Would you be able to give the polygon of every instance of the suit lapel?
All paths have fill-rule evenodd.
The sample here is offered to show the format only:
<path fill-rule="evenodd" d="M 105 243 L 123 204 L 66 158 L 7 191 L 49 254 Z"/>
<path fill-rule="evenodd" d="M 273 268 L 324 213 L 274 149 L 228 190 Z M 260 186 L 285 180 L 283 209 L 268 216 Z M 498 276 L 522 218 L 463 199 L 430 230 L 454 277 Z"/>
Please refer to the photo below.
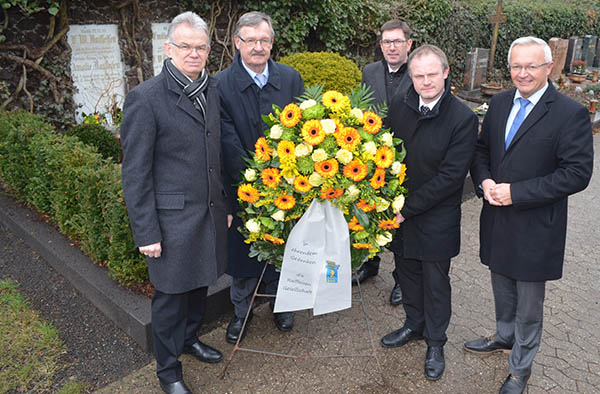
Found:
<path fill-rule="evenodd" d="M 194 105 L 190 99 L 185 95 L 182 88 L 169 75 L 165 71 L 165 76 L 167 83 L 168 88 L 171 92 L 179 97 L 177 101 L 177 106 L 189 115 L 202 124 L 204 124 L 204 120 L 200 112 Z"/>
<path fill-rule="evenodd" d="M 379 101 L 383 103 L 388 103 L 387 96 L 387 91 L 385 81 L 385 73 L 388 71 L 385 69 L 386 65 L 380 60 L 379 66 L 374 76 L 375 78 L 375 88 L 376 86 L 375 92 L 379 97 Z"/>
<path fill-rule="evenodd" d="M 505 153 L 505 132 L 507 123 L 513 104 L 513 100 L 516 89 L 512 89 L 509 94 L 506 94 L 501 104 L 500 105 L 501 111 L 500 115 L 498 119 L 499 124 L 497 125 L 498 131 L 497 135 L 495 136 L 496 140 L 496 146 L 498 151 L 499 157 L 503 157 Z"/>

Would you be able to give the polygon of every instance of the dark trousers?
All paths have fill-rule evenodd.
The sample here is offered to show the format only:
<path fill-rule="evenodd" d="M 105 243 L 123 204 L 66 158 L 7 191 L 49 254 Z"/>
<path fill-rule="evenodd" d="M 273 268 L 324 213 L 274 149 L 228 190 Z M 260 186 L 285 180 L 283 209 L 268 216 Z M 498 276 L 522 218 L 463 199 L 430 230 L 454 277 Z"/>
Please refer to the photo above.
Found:
<path fill-rule="evenodd" d="M 395 254 L 396 276 L 403 294 L 403 306 L 406 313 L 406 318 L 404 326 L 418 332 L 422 332 L 427 344 L 431 346 L 444 346 L 447 340 L 446 332 L 451 316 L 451 290 L 449 274 L 450 259 L 435 261 L 423 261 L 411 259 L 406 259 L 402 256 Z"/>
<path fill-rule="evenodd" d="M 180 294 L 168 294 L 155 290 L 151 305 L 154 354 L 157 362 L 157 376 L 166 383 L 171 383 L 182 379 L 182 368 L 178 358 L 182 354 L 184 345 L 191 345 L 197 341 L 197 332 L 201 325 L 206 303 L 207 287 L 203 287 Z"/>

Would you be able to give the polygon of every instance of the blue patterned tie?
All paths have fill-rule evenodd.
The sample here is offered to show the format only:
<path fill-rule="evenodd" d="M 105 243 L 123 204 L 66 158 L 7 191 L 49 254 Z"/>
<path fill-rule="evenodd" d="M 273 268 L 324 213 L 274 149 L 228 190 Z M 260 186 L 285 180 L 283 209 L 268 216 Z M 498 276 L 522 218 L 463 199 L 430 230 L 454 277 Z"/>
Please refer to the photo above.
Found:
<path fill-rule="evenodd" d="M 518 98 L 520 105 L 519 111 L 514 119 L 508 134 L 505 141 L 505 150 L 507 149 L 522 123 L 525 117 L 526 111 L 527 106 L 531 103 L 528 99 L 522 98 Z"/>
<path fill-rule="evenodd" d="M 263 74 L 257 74 L 255 75 L 255 79 L 257 82 L 259 87 L 262 89 L 266 83 L 265 78 Z"/>

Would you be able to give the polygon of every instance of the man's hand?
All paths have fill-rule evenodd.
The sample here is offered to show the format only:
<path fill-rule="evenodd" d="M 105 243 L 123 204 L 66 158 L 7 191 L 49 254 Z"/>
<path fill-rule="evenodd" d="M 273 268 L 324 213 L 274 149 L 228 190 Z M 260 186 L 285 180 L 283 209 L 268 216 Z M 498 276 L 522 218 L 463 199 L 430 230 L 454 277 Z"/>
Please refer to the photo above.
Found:
<path fill-rule="evenodd" d="M 490 192 L 490 193 L 495 201 L 499 202 L 501 206 L 508 206 L 512 205 L 511 192 L 510 188 L 510 184 L 506 183 L 497 184 Z"/>
<path fill-rule="evenodd" d="M 228 228 L 230 228 L 233 220 L 233 215 L 229 214 L 227 216 L 227 224 Z"/>
<path fill-rule="evenodd" d="M 486 199 L 490 205 L 497 206 L 501 206 L 501 203 L 494 198 L 492 194 L 492 191 L 496 186 L 497 185 L 495 181 L 489 178 L 483 180 L 481 184 L 484 194 L 485 201 Z"/>
<path fill-rule="evenodd" d="M 139 251 L 146 256 L 150 257 L 151 258 L 159 258 L 161 255 L 162 250 L 161 247 L 161 243 L 159 242 L 153 244 L 139 247 Z"/>
<path fill-rule="evenodd" d="M 405 220 L 405 219 L 401 213 L 399 211 L 396 215 L 396 216 L 395 220 L 397 224 L 400 224 L 404 222 Z"/>

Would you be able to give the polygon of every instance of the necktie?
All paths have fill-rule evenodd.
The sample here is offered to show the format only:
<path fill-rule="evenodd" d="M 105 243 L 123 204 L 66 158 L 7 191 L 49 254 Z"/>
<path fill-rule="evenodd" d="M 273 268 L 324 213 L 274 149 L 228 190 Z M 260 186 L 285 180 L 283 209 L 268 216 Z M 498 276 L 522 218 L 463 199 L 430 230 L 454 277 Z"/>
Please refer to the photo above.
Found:
<path fill-rule="evenodd" d="M 528 99 L 522 98 L 518 98 L 520 105 L 519 111 L 514 119 L 508 134 L 507 135 L 505 141 L 505 149 L 507 149 L 515 135 L 522 123 L 525 117 L 527 105 L 531 103 Z"/>
<path fill-rule="evenodd" d="M 428 115 L 431 111 L 431 110 L 428 106 L 424 105 L 423 104 L 420 108 L 420 112 L 422 116 L 424 116 Z"/>
<path fill-rule="evenodd" d="M 256 74 L 255 79 L 257 82 L 258 86 L 262 89 L 266 83 L 265 78 L 263 74 Z"/>

